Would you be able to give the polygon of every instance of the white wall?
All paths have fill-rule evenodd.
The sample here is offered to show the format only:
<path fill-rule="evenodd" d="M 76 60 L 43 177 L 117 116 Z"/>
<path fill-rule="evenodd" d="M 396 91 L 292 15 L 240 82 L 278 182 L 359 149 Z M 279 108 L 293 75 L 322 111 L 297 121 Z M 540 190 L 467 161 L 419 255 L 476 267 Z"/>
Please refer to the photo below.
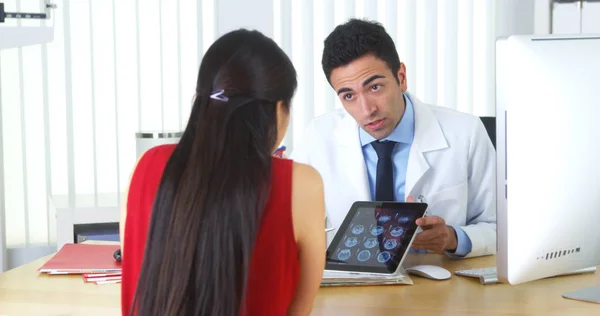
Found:
<path fill-rule="evenodd" d="M 520 34 L 530 34 L 534 33 L 535 9 L 535 2 L 532 0 L 497 0 L 496 5 L 496 35 L 499 37 Z"/>
<path fill-rule="evenodd" d="M 551 33 L 552 23 L 552 14 L 551 16 L 552 8 L 552 0 L 534 0 L 534 33 L 540 35 L 545 35 Z"/>

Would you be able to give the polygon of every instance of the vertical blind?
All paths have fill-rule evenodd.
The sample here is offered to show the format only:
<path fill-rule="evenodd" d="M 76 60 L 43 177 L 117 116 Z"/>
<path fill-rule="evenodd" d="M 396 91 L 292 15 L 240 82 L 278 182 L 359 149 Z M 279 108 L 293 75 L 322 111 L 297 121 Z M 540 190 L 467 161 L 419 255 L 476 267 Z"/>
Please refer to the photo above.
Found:
<path fill-rule="evenodd" d="M 199 62 L 205 50 L 215 40 L 214 0 L 179 0 L 175 1 L 141 0 L 58 0 L 51 21 L 33 21 L 7 20 L 6 25 L 33 25 L 51 22 L 55 27 L 55 39 L 52 43 L 0 51 L 1 124 L 4 177 L 4 204 L 6 225 L 0 231 L 5 232 L 7 247 L 15 247 L 53 243 L 56 228 L 50 225 L 48 196 L 67 196 L 72 205 L 76 197 L 84 195 L 93 196 L 92 203 L 102 204 L 102 196 L 119 194 L 126 185 L 136 157 L 135 133 L 139 131 L 179 131 L 186 122 L 194 92 Z M 7 11 L 39 12 L 43 1 L 33 0 L 4 0 Z"/>
<path fill-rule="evenodd" d="M 135 133 L 139 131 L 179 131 L 185 125 L 193 96 L 198 68 L 202 55 L 215 38 L 215 11 L 219 0 L 57 0 L 58 9 L 51 20 L 42 22 L 55 24 L 55 40 L 48 44 L 0 51 L 0 124 L 4 189 L 3 193 L 6 222 L 4 229 L 8 248 L 41 244 L 52 244 L 55 227 L 51 226 L 48 196 L 65 195 L 72 204 L 77 196 L 90 195 L 94 203 L 100 203 L 105 194 L 117 196 L 125 186 L 136 158 Z M 496 0 L 273 0 L 274 16 L 262 17 L 272 19 L 275 40 L 291 57 L 298 72 L 299 88 L 293 102 L 292 121 L 284 142 L 291 149 L 301 138 L 305 127 L 311 119 L 342 106 L 321 71 L 321 57 L 324 39 L 334 27 L 352 17 L 366 18 L 381 22 L 395 41 L 401 60 L 407 65 L 409 89 L 423 101 L 478 115 L 494 115 L 493 81 L 494 11 Z M 42 0 L 4 0 L 7 9 L 14 8 L 18 11 L 40 11 Z M 40 22 L 7 20 L 6 24 L 35 25 Z"/>

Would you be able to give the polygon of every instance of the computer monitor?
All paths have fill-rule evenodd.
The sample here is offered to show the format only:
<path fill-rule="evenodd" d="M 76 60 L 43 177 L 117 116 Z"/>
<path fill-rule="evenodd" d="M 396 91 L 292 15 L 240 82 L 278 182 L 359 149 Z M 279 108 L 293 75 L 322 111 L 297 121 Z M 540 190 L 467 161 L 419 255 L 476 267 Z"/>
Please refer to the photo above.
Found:
<path fill-rule="evenodd" d="M 496 49 L 497 177 L 497 273 L 500 282 L 516 284 L 553 276 L 588 267 L 600 265 L 600 34 L 596 36 L 514 36 L 498 39 Z M 586 291 L 600 302 L 600 287 Z"/>

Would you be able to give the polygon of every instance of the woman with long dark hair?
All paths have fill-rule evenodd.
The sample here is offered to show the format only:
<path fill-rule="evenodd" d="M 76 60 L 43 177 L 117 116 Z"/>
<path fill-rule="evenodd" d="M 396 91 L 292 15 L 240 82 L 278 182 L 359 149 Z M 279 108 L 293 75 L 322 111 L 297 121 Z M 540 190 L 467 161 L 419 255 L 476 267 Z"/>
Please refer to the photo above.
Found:
<path fill-rule="evenodd" d="M 157 146 L 146 152 L 139 160 L 133 172 L 121 218 L 123 280 L 122 287 L 122 314 L 127 315 L 231 315 L 306 315 L 310 313 L 313 301 L 320 284 L 325 262 L 325 248 L 323 183 L 319 174 L 312 167 L 272 156 L 286 132 L 290 113 L 290 103 L 297 87 L 296 72 L 289 58 L 274 42 L 257 31 L 237 30 L 220 37 L 208 50 L 202 61 L 197 81 L 196 96 L 188 123 L 179 144 Z"/>

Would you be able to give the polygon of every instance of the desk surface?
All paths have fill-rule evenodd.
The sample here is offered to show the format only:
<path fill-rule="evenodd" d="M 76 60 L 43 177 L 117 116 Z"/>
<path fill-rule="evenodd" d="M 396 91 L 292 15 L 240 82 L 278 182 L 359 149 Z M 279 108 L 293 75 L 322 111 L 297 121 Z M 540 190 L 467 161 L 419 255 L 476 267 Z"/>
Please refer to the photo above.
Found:
<path fill-rule="evenodd" d="M 434 281 L 413 276 L 414 285 L 324 288 L 320 290 L 314 304 L 313 315 L 489 315 L 600 315 L 600 305 L 570 300 L 561 298 L 562 293 L 590 286 L 600 285 L 600 272 L 593 274 L 577 275 L 551 278 L 514 286 L 503 284 L 480 286 L 478 279 L 456 276 L 444 281 Z M 85 284 L 80 276 L 48 275 L 38 274 L 37 269 L 52 256 L 48 256 L 4 273 L 0 275 L 0 315 L 120 315 L 120 284 L 103 285 Z M 407 259 L 407 266 L 418 264 L 432 264 L 444 266 L 451 271 L 494 266 L 494 256 L 459 260 L 452 260 L 440 255 L 429 255 L 411 254 Z"/>

